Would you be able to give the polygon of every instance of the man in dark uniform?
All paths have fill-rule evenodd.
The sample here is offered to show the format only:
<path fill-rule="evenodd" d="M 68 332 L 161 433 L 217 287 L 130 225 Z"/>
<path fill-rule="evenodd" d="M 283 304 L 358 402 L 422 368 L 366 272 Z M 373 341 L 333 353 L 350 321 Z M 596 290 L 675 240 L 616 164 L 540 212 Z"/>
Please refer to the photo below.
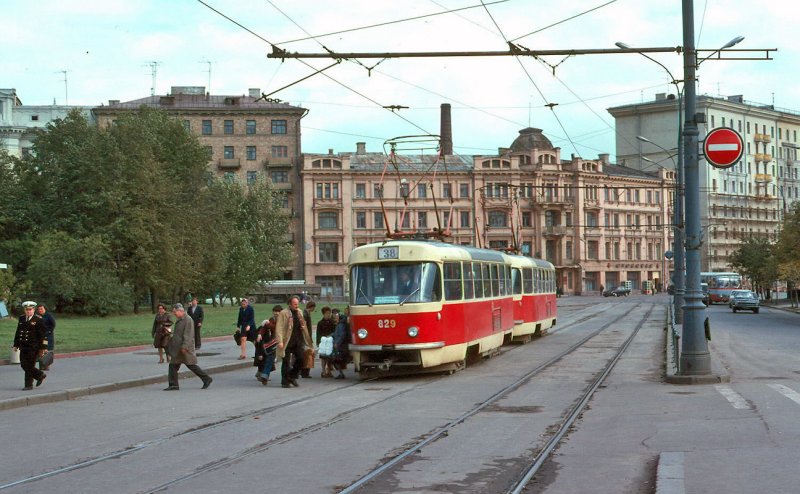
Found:
<path fill-rule="evenodd" d="M 194 325 L 194 340 L 195 348 L 198 349 L 201 347 L 201 329 L 204 317 L 204 312 L 202 307 L 198 305 L 198 300 L 196 296 L 192 298 L 192 300 L 187 312 L 193 321 Z"/>
<path fill-rule="evenodd" d="M 14 339 L 13 348 L 20 351 L 20 364 L 25 373 L 23 390 L 32 390 L 34 378 L 38 387 L 44 380 L 47 374 L 36 368 L 36 362 L 43 353 L 47 352 L 48 344 L 46 336 L 46 329 L 42 318 L 35 314 L 36 302 L 27 301 L 22 304 L 24 309 L 24 315 L 20 316 Z"/>

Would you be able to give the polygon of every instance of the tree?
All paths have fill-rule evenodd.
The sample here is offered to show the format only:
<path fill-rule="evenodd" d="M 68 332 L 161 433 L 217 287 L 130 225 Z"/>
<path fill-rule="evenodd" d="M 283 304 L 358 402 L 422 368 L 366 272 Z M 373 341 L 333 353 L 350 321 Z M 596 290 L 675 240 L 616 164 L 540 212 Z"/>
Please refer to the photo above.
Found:
<path fill-rule="evenodd" d="M 762 237 L 751 237 L 741 242 L 736 250 L 730 255 L 730 264 L 732 268 L 750 280 L 755 290 L 770 299 L 769 289 L 778 278 L 777 262 L 773 254 L 774 246 L 770 241 Z"/>
<path fill-rule="evenodd" d="M 778 264 L 778 268 L 781 278 L 787 282 L 789 295 L 792 302 L 793 306 L 798 305 L 798 292 L 797 287 L 800 280 L 800 203 L 794 203 L 790 211 L 784 216 L 784 220 L 774 252 Z"/>
<path fill-rule="evenodd" d="M 149 300 L 153 309 L 158 300 L 182 299 L 188 294 L 224 292 L 239 295 L 247 292 L 260 280 L 270 279 L 291 263 L 291 249 L 286 239 L 288 220 L 270 184 L 262 180 L 246 186 L 213 179 L 208 171 L 208 153 L 178 120 L 161 111 L 144 107 L 121 116 L 106 130 L 91 126 L 77 110 L 51 123 L 37 134 L 31 156 L 19 161 L 0 154 L 0 227 L 0 254 L 14 264 L 18 278 L 32 281 L 35 289 L 55 300 L 65 310 L 99 313 L 120 310 L 120 301 L 126 299 L 136 312 L 140 301 Z"/>

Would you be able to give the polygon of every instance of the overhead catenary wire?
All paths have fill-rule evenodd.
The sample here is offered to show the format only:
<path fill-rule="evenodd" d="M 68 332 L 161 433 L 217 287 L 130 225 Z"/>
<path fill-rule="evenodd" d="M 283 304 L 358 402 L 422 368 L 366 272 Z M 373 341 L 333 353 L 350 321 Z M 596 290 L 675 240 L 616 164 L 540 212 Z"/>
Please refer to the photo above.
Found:
<path fill-rule="evenodd" d="M 482 7 L 482 5 L 473 5 L 452 9 L 448 9 L 444 11 L 400 19 L 353 28 L 315 35 L 311 35 L 306 32 L 307 37 L 295 39 L 277 43 L 275 45 L 283 45 L 291 43 L 310 40 L 340 34 L 359 31 L 378 27 L 382 27 L 394 24 L 418 20 L 441 15 Z M 496 0 L 489 2 L 490 5 L 510 1 L 508 0 Z M 447 8 L 438 4 L 441 8 Z"/>

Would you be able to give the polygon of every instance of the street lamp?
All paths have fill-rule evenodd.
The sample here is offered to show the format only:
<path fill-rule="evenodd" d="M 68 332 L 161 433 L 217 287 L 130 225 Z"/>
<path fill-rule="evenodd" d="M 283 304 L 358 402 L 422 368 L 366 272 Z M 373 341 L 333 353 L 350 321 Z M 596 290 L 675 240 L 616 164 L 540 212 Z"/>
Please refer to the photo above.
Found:
<path fill-rule="evenodd" d="M 678 150 L 678 162 L 676 163 L 669 151 L 657 144 L 642 136 L 637 136 L 638 140 L 654 145 L 668 154 L 674 165 L 676 172 L 675 190 L 673 196 L 673 223 L 674 227 L 673 248 L 674 259 L 673 263 L 674 267 L 674 284 L 673 301 L 675 320 L 676 324 L 683 324 L 683 297 L 685 289 L 685 253 L 683 239 L 683 165 L 681 157 L 681 149 Z M 648 157 L 642 157 L 643 160 L 653 162 Z"/>

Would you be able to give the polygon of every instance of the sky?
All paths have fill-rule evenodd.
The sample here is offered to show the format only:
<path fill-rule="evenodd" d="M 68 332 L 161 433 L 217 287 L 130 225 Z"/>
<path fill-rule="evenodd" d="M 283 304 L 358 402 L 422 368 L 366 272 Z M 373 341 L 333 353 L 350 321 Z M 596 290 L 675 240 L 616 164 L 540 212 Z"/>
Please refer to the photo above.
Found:
<path fill-rule="evenodd" d="M 240 95 L 255 87 L 275 98 L 310 110 L 302 122 L 302 151 L 316 153 L 356 151 L 356 142 L 365 142 L 368 152 L 384 152 L 386 141 L 401 136 L 439 133 L 440 104 L 451 104 L 454 150 L 457 155 L 496 154 L 498 147 L 508 147 L 524 127 L 540 128 L 566 158 L 573 153 L 589 160 L 604 152 L 615 158 L 614 122 L 606 108 L 652 100 L 656 94 L 676 91 L 666 70 L 639 54 L 522 57 L 418 58 L 343 60 L 319 74 L 307 77 L 335 62 L 329 59 L 267 59 L 274 46 L 298 53 L 357 52 L 506 51 L 508 40 L 533 50 L 614 48 L 617 41 L 633 47 L 683 46 L 681 0 L 335 0 L 0 0 L 3 13 L 3 53 L 0 57 L 0 88 L 15 88 L 24 105 L 59 104 L 98 106 L 112 100 L 130 101 L 154 94 L 167 94 L 172 86 L 205 86 L 213 94 Z M 746 38 L 734 48 L 762 50 L 738 54 L 758 59 L 745 61 L 705 60 L 698 69 L 698 94 L 744 96 L 745 100 L 800 111 L 800 84 L 796 84 L 800 62 L 793 21 L 800 16 L 800 2 L 759 2 L 751 0 L 694 0 L 696 44 L 699 49 L 717 49 L 738 35 Z M 651 54 L 678 79 L 682 79 L 682 55 L 675 53 Z M 778 49 L 766 61 L 764 49 Z M 393 112 L 384 106 L 408 107 Z"/>

